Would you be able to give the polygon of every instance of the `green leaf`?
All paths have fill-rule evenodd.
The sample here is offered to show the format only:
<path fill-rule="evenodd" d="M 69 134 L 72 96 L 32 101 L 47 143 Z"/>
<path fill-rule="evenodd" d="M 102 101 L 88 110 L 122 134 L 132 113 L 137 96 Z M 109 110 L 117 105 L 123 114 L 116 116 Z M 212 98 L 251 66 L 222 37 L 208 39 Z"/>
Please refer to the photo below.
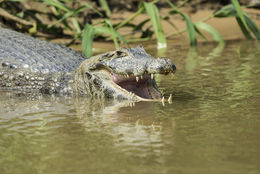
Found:
<path fill-rule="evenodd" d="M 245 20 L 243 11 L 241 9 L 239 2 L 236 0 L 231 0 L 232 4 L 233 4 L 238 16 L 246 29 L 248 30 L 248 28 L 247 24 Z"/>
<path fill-rule="evenodd" d="M 195 22 L 193 25 L 195 29 L 196 33 L 198 33 L 201 37 L 207 41 L 208 40 L 201 32 L 197 26 Z"/>
<path fill-rule="evenodd" d="M 33 27 L 30 28 L 29 31 L 30 34 L 35 34 L 37 31 L 37 23 L 35 21 L 33 24 Z"/>
<path fill-rule="evenodd" d="M 95 26 L 95 30 L 97 35 L 108 34 L 112 34 L 110 32 L 110 28 L 107 26 Z"/>
<path fill-rule="evenodd" d="M 56 21 L 51 24 L 48 25 L 48 29 L 49 28 L 59 23 L 60 23 L 66 19 L 72 16 L 73 15 L 73 11 L 71 11 L 69 12 L 64 15 L 63 16 L 62 18 Z"/>
<path fill-rule="evenodd" d="M 60 23 L 68 18 L 71 18 L 69 17 L 74 16 L 87 8 L 88 8 L 90 7 L 86 5 L 82 5 L 84 6 L 81 6 L 78 8 L 74 10 L 72 10 L 63 15 L 64 16 L 60 19 L 49 25 L 48 26 L 49 28 L 52 27 L 52 26 L 58 24 L 56 23 Z"/>
<path fill-rule="evenodd" d="M 95 29 L 91 25 L 87 23 L 85 26 L 84 31 L 83 29 L 82 44 L 82 50 L 84 55 L 88 58 L 92 56 L 93 38 L 94 40 L 95 33 Z"/>
<path fill-rule="evenodd" d="M 77 18 L 71 18 L 72 23 L 75 28 L 77 33 L 81 33 L 80 25 L 79 24 L 77 20 L 75 19 Z"/>
<path fill-rule="evenodd" d="M 172 10 L 167 13 L 171 15 L 180 14 L 174 10 Z"/>
<path fill-rule="evenodd" d="M 9 2 L 7 1 L 15 2 L 19 2 L 28 1 L 26 0 L 6 0 L 5 1 Z M 4 0 L 0 0 L 0 3 L 4 1 Z"/>
<path fill-rule="evenodd" d="M 43 1 L 49 5 L 54 6 L 67 12 L 71 12 L 72 10 L 72 9 L 66 6 L 62 3 L 57 0 L 45 0 Z"/>
<path fill-rule="evenodd" d="M 215 17 L 221 18 L 222 17 L 234 17 L 236 16 L 236 12 L 233 5 L 232 4 L 228 4 L 230 5 L 227 5 L 223 7 L 219 10 L 214 12 L 213 15 Z"/>
<path fill-rule="evenodd" d="M 241 20 L 241 18 L 237 17 L 236 18 L 236 19 L 239 25 L 241 30 L 246 38 L 250 40 L 254 39 L 253 38 L 248 30 L 244 25 L 244 24 Z"/>
<path fill-rule="evenodd" d="M 104 20 L 103 22 L 104 24 L 103 26 L 99 26 L 95 27 L 96 34 L 101 34 L 99 35 L 107 34 L 111 35 L 113 41 L 116 48 L 119 48 L 119 46 L 117 38 L 122 42 L 125 44 L 128 44 L 124 37 L 119 34 L 113 27 L 112 23 L 108 20 Z"/>
<path fill-rule="evenodd" d="M 174 10 L 169 13 L 175 14 L 173 13 L 178 13 L 182 15 L 183 17 L 183 13 L 178 9 L 180 8 L 178 8 L 172 3 L 168 0 L 165 1 L 170 5 L 170 7 Z"/>
<path fill-rule="evenodd" d="M 125 38 L 116 31 L 114 30 L 115 33 L 117 37 L 122 43 L 127 44 L 128 44 L 128 43 Z"/>
<path fill-rule="evenodd" d="M 186 27 L 188 28 L 186 28 L 188 35 L 188 36 L 190 43 L 191 46 L 196 46 L 197 43 L 196 34 L 195 28 L 189 16 L 188 16 L 184 14 L 184 18 L 186 22 Z"/>
<path fill-rule="evenodd" d="M 163 29 L 160 18 L 159 14 L 158 9 L 153 3 L 148 3 L 144 2 L 144 6 L 146 11 L 149 16 L 155 32 L 157 40 L 157 47 L 158 49 L 167 47 L 167 44 L 165 35 L 163 31 Z"/>
<path fill-rule="evenodd" d="M 15 15 L 21 18 L 24 18 L 24 11 L 22 11 L 18 13 Z"/>
<path fill-rule="evenodd" d="M 129 17 L 116 26 L 115 29 L 118 29 L 126 25 L 132 20 L 144 11 L 144 8 L 141 2 L 139 5 L 138 11 L 133 14 Z"/>
<path fill-rule="evenodd" d="M 106 0 L 99 0 L 99 3 L 101 6 L 105 11 L 107 16 L 110 16 L 111 15 L 111 11 Z"/>
<path fill-rule="evenodd" d="M 215 41 L 219 42 L 220 43 L 224 43 L 224 41 L 220 34 L 211 26 L 203 22 L 198 22 L 194 24 L 197 26 L 197 27 L 206 31 L 210 34 L 211 34 Z"/>
<path fill-rule="evenodd" d="M 171 6 L 171 8 L 179 14 L 185 19 L 186 23 L 186 30 L 188 34 L 189 41 L 191 46 L 196 46 L 197 44 L 196 33 L 196 28 L 192 22 L 189 16 L 183 13 L 178 9 L 180 8 L 178 8 L 168 0 L 165 1 Z M 205 38 L 199 30 L 197 30 L 197 31 L 201 36 Z"/>
<path fill-rule="evenodd" d="M 108 20 L 103 21 L 105 22 L 105 25 L 106 23 L 108 27 L 112 36 L 112 38 L 116 48 L 117 50 L 119 47 L 119 46 L 117 38 L 117 34 L 115 33 L 117 33 L 114 29 L 111 22 Z"/>
<path fill-rule="evenodd" d="M 83 6 L 88 8 L 92 10 L 96 13 L 101 17 L 103 17 L 103 14 L 101 13 L 95 8 L 88 3 L 83 3 Z"/>
<path fill-rule="evenodd" d="M 253 21 L 245 14 L 244 15 L 245 19 L 247 24 L 249 28 L 254 34 L 257 39 L 260 40 L 260 33 L 259 29 Z"/>

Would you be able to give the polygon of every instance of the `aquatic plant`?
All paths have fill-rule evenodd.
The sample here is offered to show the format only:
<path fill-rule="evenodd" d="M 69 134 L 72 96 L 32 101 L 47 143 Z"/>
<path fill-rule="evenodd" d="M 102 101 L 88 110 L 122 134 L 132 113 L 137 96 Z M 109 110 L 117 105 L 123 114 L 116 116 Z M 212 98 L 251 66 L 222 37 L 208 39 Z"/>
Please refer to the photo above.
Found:
<path fill-rule="evenodd" d="M 260 32 L 257 26 L 244 11 L 237 0 L 231 0 L 231 4 L 225 6 L 198 22 L 193 22 L 188 14 L 183 13 L 181 9 L 188 0 L 177 6 L 173 4 L 170 0 L 164 0 L 169 8 L 168 14 L 164 16 L 160 15 L 158 8 L 158 0 L 150 2 L 140 2 L 137 11 L 127 18 L 116 24 L 111 22 L 111 10 L 106 0 L 99 0 L 99 6 L 91 1 L 67 0 L 38 0 L 31 2 L 24 0 L 0 0 L 0 19 L 3 19 L 10 26 L 24 30 L 31 34 L 42 33 L 55 33 L 55 35 L 64 35 L 72 38 L 68 45 L 82 41 L 82 49 L 84 54 L 89 58 L 92 54 L 93 40 L 100 38 L 113 41 L 116 48 L 119 46 L 119 42 L 126 44 L 130 42 L 150 40 L 155 35 L 158 49 L 167 47 L 166 40 L 170 37 L 186 32 L 191 46 L 196 46 L 197 42 L 197 37 L 200 36 L 206 40 L 208 38 L 199 30 L 204 30 L 212 36 L 214 40 L 220 43 L 225 43 L 218 31 L 205 22 L 213 18 L 221 18 L 232 17 L 236 18 L 238 24 L 246 39 L 260 39 Z M 186 23 L 186 28 L 177 31 L 174 22 L 171 17 L 175 15 L 181 16 Z M 119 29 L 129 27 L 132 33 L 141 32 L 140 37 L 126 37 L 120 34 Z M 168 22 L 176 31 L 167 35 L 163 32 L 162 21 Z M 132 21 L 143 13 L 147 14 L 147 18 L 136 24 Z M 13 20 L 17 23 L 12 23 Z"/>

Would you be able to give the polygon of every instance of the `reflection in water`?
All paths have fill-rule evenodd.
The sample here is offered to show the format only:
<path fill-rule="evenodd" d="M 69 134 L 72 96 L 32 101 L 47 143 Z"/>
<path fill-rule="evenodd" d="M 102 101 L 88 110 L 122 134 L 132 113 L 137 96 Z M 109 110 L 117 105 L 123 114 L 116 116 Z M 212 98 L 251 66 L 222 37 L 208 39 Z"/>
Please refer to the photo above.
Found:
<path fill-rule="evenodd" d="M 164 106 L 160 103 L 148 102 L 130 103 L 126 101 L 118 101 L 112 100 L 102 101 L 94 99 L 46 96 L 22 96 L 14 93 L 0 92 L 0 173 L 6 174 L 11 173 L 136 173 L 239 173 L 256 173 L 260 171 L 258 164 L 260 160 L 259 141 L 260 128 L 259 113 L 260 103 L 259 76 L 260 63 L 258 58 L 260 54 L 260 47 L 258 43 L 246 42 L 244 43 L 230 43 L 225 46 L 221 45 L 201 45 L 195 50 L 174 45 L 164 53 L 170 57 L 174 57 L 174 61 L 177 66 L 177 73 L 173 81 L 163 76 L 158 77 L 160 90 L 164 90 L 165 96 L 173 93 L 173 103 Z"/>
<path fill-rule="evenodd" d="M 80 119 L 86 130 L 105 132 L 113 137 L 114 145 L 119 151 L 126 152 L 133 150 L 138 153 L 134 155 L 141 156 L 146 155 L 147 151 L 152 151 L 155 153 L 152 155 L 156 155 L 156 152 L 160 152 L 160 148 L 164 146 L 169 140 L 165 141 L 161 137 L 163 129 L 162 123 L 154 117 L 156 110 L 157 110 L 156 105 L 161 105 L 160 103 L 146 102 L 130 103 L 127 101 L 110 101 L 106 103 L 97 100 L 93 101 L 86 100 L 86 99 L 81 98 L 77 100 L 75 105 L 76 107 L 77 115 Z M 158 157 L 161 154 L 157 154 Z"/>
<path fill-rule="evenodd" d="M 157 109 L 156 104 L 161 107 L 161 103 L 146 102 L 132 103 L 128 101 L 104 100 L 80 98 L 45 96 L 38 96 L 34 98 L 26 98 L 26 96 L 21 96 L 11 93 L 1 92 L 1 99 L 0 126 L 2 130 L 2 136 L 8 139 L 10 135 L 16 137 L 21 133 L 25 135 L 24 139 L 21 141 L 20 137 L 6 141 L 15 141 L 22 146 L 27 146 L 29 138 L 33 138 L 30 145 L 28 151 L 43 151 L 38 155 L 43 155 L 43 153 L 48 153 L 50 144 L 53 148 L 53 141 L 61 141 L 65 144 L 59 144 L 62 146 L 68 143 L 73 147 L 75 142 L 68 142 L 70 139 L 79 138 L 85 134 L 94 133 L 94 138 L 110 139 L 103 143 L 104 146 L 109 145 L 116 149 L 116 152 L 129 153 L 131 155 L 143 157 L 152 155 L 159 157 L 161 154 L 161 148 L 171 140 L 163 140 L 161 136 L 163 131 L 163 125 L 167 125 L 171 130 L 173 124 L 164 124 L 154 116 Z M 64 146 L 55 148 L 55 144 L 53 153 L 61 155 L 64 153 L 60 150 L 67 150 Z M 17 146 L 11 146 L 11 151 L 16 150 Z M 78 128 L 74 128 L 73 124 L 77 124 Z M 100 144 L 97 140 L 96 145 Z M 31 146 L 32 144 L 37 146 Z M 46 147 L 46 150 L 42 150 Z"/>

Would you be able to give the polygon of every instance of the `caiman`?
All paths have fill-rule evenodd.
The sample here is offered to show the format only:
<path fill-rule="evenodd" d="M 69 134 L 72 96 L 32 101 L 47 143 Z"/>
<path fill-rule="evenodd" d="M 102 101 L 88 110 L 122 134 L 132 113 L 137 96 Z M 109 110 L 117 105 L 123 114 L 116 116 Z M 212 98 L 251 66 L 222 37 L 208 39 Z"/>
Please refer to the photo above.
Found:
<path fill-rule="evenodd" d="M 81 53 L 60 45 L 37 39 L 9 29 L 0 28 L 0 90 L 15 90 L 27 93 L 36 92 L 51 94 L 55 93 L 60 94 L 64 94 L 83 95 L 102 98 L 107 98 L 124 99 L 136 101 L 152 101 L 161 100 L 162 96 L 158 89 L 154 76 L 156 74 L 162 74 L 167 75 L 171 73 L 175 73 L 176 68 L 173 62 L 167 58 L 154 58 L 145 52 L 143 47 L 139 46 L 135 48 L 120 48 L 117 50 L 94 56 L 87 60 Z"/>

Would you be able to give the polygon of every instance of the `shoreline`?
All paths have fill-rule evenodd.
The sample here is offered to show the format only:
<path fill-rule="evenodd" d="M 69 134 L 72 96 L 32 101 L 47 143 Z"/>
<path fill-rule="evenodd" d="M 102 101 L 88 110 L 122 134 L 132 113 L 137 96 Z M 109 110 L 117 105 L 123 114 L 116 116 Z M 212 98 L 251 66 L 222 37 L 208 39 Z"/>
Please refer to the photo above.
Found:
<path fill-rule="evenodd" d="M 210 25 L 217 30 L 222 37 L 224 41 L 241 40 L 246 40 L 235 18 L 233 16 L 228 18 L 213 18 L 206 22 L 206 23 Z M 189 46 L 189 42 L 187 33 L 186 32 L 167 38 L 168 41 L 172 43 L 174 42 L 178 45 L 182 45 Z M 201 10 L 194 13 L 189 14 L 193 22 L 197 22 L 212 14 L 215 10 Z M 252 9 L 243 9 L 255 23 L 260 29 L 260 10 Z M 115 49 L 111 41 L 94 41 L 93 48 L 97 50 L 105 48 L 110 50 Z M 170 20 L 179 28 L 177 29 L 182 30 L 186 28 L 186 23 L 181 17 L 176 15 Z M 134 13 L 130 12 L 123 12 L 117 13 L 112 15 L 112 23 L 116 23 L 123 19 Z M 210 34 L 202 30 L 199 30 L 206 36 L 207 40 L 206 40 L 199 36 L 197 38 L 198 44 L 210 42 L 211 43 L 215 41 Z M 162 23 L 165 35 L 178 31 L 164 21 Z M 132 21 L 137 24 L 149 17 L 145 14 L 141 14 L 137 18 Z M 143 43 L 151 42 L 156 44 L 156 39 L 154 35 L 151 40 L 147 41 L 130 43 L 129 45 L 137 45 Z M 132 32 L 125 27 L 118 30 L 120 34 L 125 35 Z M 159 11 L 162 15 L 166 13 L 168 9 L 164 8 Z M 138 37 L 139 32 L 131 36 Z M 76 49 L 73 45 L 72 48 Z M 75 47 L 79 50 L 77 46 Z"/>

